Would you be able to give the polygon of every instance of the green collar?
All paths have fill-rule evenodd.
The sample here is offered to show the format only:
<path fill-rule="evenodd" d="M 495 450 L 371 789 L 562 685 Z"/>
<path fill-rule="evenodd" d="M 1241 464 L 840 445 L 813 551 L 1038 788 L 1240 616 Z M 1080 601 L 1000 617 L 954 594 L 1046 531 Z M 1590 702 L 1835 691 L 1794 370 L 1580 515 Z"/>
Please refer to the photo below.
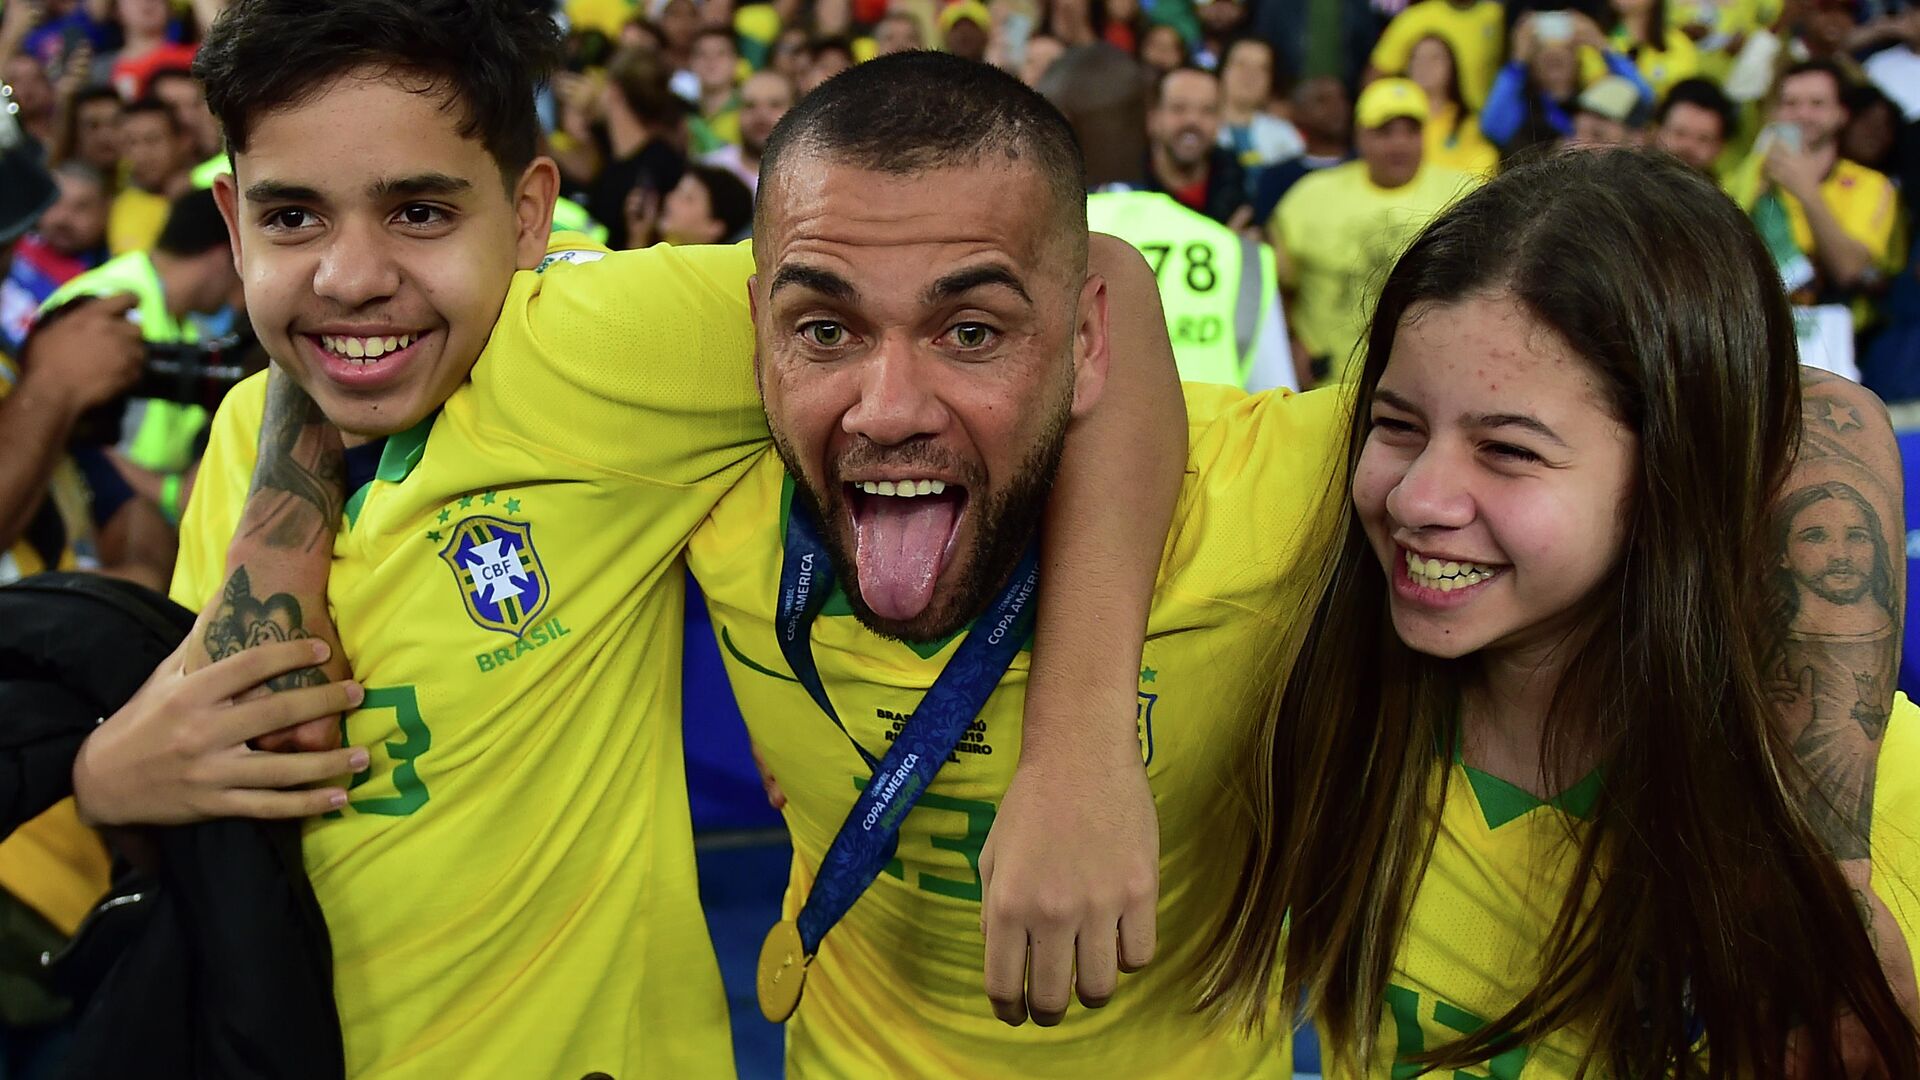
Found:
<path fill-rule="evenodd" d="M 837 574 L 833 587 L 821 610 L 821 616 L 854 616 L 854 611 Z M 904 645 L 923 659 L 931 659 L 972 628 L 971 624 L 939 640 L 924 642 L 902 641 Z M 783 472 L 779 526 L 780 545 L 783 549 L 794 494 L 795 482 L 790 473 Z M 1032 637 L 1030 633 L 1028 639 L 1022 646 L 1022 651 L 1031 651 Z"/>
<path fill-rule="evenodd" d="M 1584 820 L 1590 816 L 1601 790 L 1603 773 L 1598 768 L 1551 800 L 1543 800 L 1530 792 L 1499 777 L 1465 764 L 1460 741 L 1456 739 L 1451 760 L 1463 769 L 1489 830 L 1495 830 L 1541 807 L 1550 807 Z"/>
<path fill-rule="evenodd" d="M 390 483 L 397 483 L 406 479 L 418 464 L 422 456 L 434 422 L 438 415 L 437 410 L 409 429 L 386 438 L 376 470 L 374 479 Z M 355 524 L 371 486 L 371 480 L 354 492 L 345 503 L 344 511 L 350 528 Z"/>

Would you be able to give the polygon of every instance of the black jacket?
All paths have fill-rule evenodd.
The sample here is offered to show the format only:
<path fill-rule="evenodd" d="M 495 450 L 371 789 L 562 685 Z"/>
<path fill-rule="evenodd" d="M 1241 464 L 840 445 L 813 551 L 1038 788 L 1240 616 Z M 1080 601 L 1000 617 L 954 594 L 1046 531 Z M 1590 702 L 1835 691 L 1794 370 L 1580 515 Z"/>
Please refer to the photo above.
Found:
<path fill-rule="evenodd" d="M 47 963 L 50 983 L 77 1002 L 77 1030 L 61 1075 L 77 1078 L 335 1078 L 345 1075 L 339 1023 L 332 995 L 331 941 L 301 863 L 298 823 L 222 820 L 175 828 L 143 829 L 116 840 L 116 853 L 139 849 L 139 869 L 118 858 L 114 888 L 83 924 L 71 945 Z M 81 574 L 47 574 L 0 588 L 0 827 L 9 832 L 70 794 L 73 756 L 96 721 L 122 706 L 192 627 L 192 615 L 145 588 Z"/>

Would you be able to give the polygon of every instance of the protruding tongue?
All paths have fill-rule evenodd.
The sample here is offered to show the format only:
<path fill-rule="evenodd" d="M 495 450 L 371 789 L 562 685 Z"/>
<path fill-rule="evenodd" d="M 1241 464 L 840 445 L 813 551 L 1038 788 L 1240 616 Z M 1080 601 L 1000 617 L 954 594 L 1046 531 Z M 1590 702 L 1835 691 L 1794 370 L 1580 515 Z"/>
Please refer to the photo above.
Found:
<path fill-rule="evenodd" d="M 910 498 L 867 496 L 859 499 L 855 513 L 856 551 L 860 591 L 865 602 L 879 617 L 900 622 L 919 616 L 932 600 L 954 524 L 959 500 L 947 494 Z"/>

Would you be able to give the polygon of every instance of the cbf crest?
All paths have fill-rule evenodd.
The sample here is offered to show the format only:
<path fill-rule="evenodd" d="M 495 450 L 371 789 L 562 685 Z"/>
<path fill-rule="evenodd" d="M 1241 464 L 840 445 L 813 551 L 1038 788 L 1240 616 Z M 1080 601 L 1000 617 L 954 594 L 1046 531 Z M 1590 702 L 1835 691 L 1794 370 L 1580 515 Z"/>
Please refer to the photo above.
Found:
<path fill-rule="evenodd" d="M 548 602 L 551 585 L 532 541 L 532 524 L 485 516 L 468 517 L 453 527 L 450 538 L 440 553 L 459 583 L 468 614 L 481 627 L 517 636 L 535 624 Z"/>

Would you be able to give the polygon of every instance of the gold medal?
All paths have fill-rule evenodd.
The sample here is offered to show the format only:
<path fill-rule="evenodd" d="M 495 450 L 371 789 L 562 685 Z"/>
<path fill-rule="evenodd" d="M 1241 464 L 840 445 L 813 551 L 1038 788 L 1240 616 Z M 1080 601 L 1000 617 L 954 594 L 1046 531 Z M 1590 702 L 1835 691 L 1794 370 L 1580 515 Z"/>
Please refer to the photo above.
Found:
<path fill-rule="evenodd" d="M 771 929 L 765 939 L 759 959 L 756 981 L 757 998 L 763 1015 L 769 1022 L 782 1023 L 793 1014 L 801 998 L 810 957 L 806 955 L 797 924 L 792 920 L 784 920 Z"/>

